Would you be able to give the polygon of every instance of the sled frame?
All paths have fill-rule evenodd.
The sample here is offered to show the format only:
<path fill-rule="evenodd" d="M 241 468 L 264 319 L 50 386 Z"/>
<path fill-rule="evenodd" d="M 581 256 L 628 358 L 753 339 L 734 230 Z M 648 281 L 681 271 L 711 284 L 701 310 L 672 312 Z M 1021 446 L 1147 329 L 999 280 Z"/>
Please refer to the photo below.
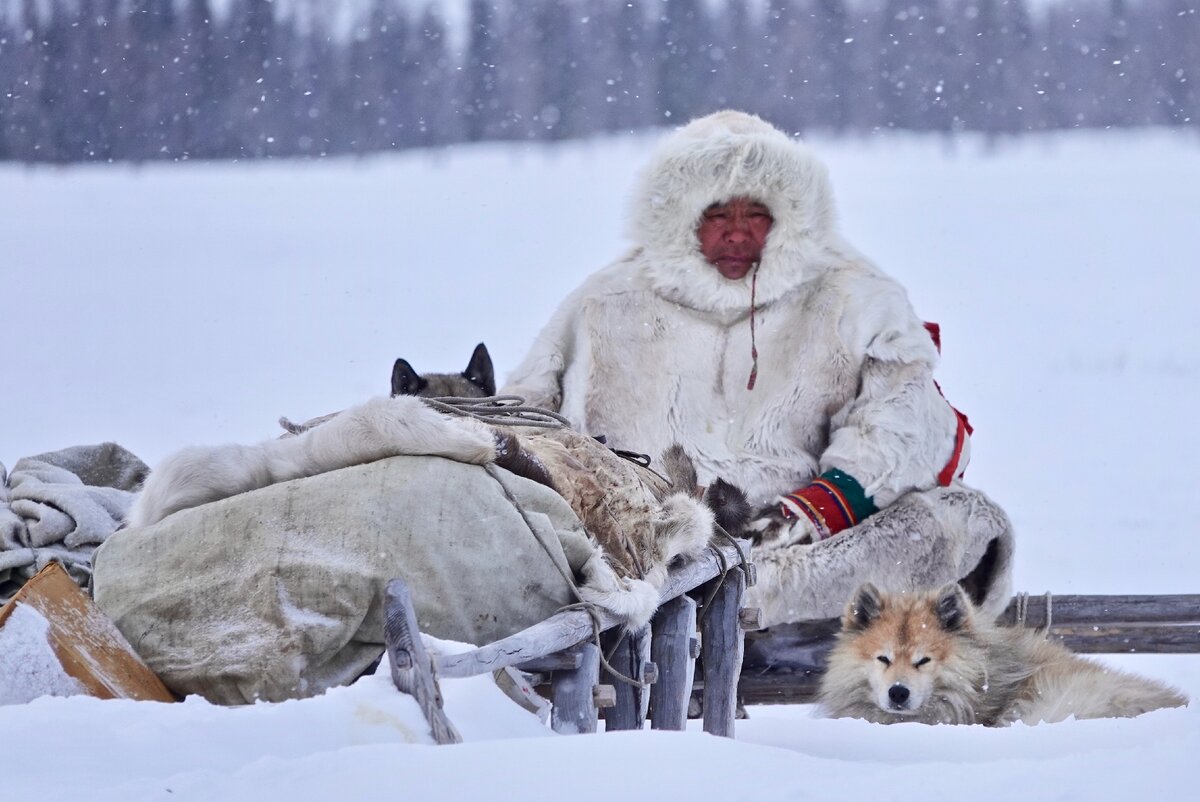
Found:
<path fill-rule="evenodd" d="M 660 594 L 660 607 L 647 627 L 628 632 L 622 620 L 604 610 L 567 609 L 510 636 L 457 655 L 430 655 L 424 651 L 408 589 L 402 579 L 391 579 L 386 590 L 386 647 L 393 660 L 393 678 L 398 689 L 417 698 L 438 743 L 456 743 L 458 737 L 443 708 L 438 679 L 475 676 L 512 667 L 531 675 L 531 684 L 549 686 L 553 704 L 550 726 L 560 734 L 594 733 L 603 714 L 607 730 L 642 729 L 649 713 L 654 729 L 682 730 L 685 726 L 697 659 L 703 652 L 706 680 L 703 684 L 704 731 L 726 737 L 733 737 L 745 630 L 757 625 L 759 611 L 742 607 L 743 592 L 756 581 L 752 563 L 742 561 L 749 545 L 742 540 L 713 545 L 697 558 L 672 566 Z M 596 635 L 607 649 L 609 664 L 635 685 L 604 670 Z"/>

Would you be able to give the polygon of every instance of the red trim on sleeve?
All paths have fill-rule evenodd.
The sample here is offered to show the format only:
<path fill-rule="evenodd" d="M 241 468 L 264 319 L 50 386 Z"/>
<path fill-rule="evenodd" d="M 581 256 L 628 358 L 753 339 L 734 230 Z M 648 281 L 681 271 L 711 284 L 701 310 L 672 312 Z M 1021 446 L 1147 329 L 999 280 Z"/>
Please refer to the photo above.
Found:
<path fill-rule="evenodd" d="M 972 430 L 965 415 L 952 406 L 950 407 L 956 414 L 957 421 L 954 450 L 949 461 L 938 475 L 938 484 L 943 487 L 949 486 L 957 474 L 967 435 Z"/>
<path fill-rule="evenodd" d="M 974 432 L 967 416 L 952 405 L 946 400 L 956 417 L 955 445 L 951 456 L 947 464 L 938 474 L 937 481 L 940 486 L 948 486 L 959 472 L 959 467 L 967 436 Z M 939 355 L 941 352 L 941 340 L 939 324 L 932 322 L 924 322 L 924 326 L 934 343 Z M 934 384 L 940 395 L 945 399 L 945 395 L 935 379 Z"/>

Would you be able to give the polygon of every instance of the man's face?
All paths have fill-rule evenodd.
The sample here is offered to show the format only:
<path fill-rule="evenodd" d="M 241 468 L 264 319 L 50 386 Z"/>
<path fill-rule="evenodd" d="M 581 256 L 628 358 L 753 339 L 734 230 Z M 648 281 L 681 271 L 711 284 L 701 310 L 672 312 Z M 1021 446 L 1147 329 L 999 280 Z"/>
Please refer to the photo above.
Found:
<path fill-rule="evenodd" d="M 768 208 L 763 204 L 748 198 L 736 198 L 725 203 L 712 205 L 704 211 L 697 233 L 701 252 L 705 257 L 726 279 L 737 280 L 743 278 L 760 260 L 773 219 Z"/>

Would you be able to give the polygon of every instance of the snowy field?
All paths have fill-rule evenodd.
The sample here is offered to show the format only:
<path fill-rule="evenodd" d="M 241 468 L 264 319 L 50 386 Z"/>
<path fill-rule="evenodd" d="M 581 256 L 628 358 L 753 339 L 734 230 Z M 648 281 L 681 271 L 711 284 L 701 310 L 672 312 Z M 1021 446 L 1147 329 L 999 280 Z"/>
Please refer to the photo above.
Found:
<path fill-rule="evenodd" d="M 419 370 L 461 370 L 476 342 L 487 341 L 501 378 L 513 366 L 561 297 L 623 248 L 624 199 L 653 139 L 631 137 L 550 147 L 488 146 L 347 161 L 50 169 L 0 166 L 0 305 L 5 335 L 0 354 L 0 462 L 76 444 L 116 440 L 151 464 L 186 443 L 250 442 L 274 436 L 279 415 L 302 420 L 385 392 L 393 358 L 404 355 Z M 1200 299 L 1200 137 L 1161 132 L 1057 134 L 999 143 L 899 136 L 814 144 L 831 166 L 844 229 L 852 241 L 907 285 L 918 313 L 943 325 L 942 387 L 977 427 L 968 479 L 1006 506 L 1017 528 L 1016 588 L 1037 593 L 1200 593 L 1200 535 L 1191 509 L 1200 442 L 1189 415 L 1200 387 L 1200 344 L 1193 310 Z M 0 709 L 0 775 L 13 798 L 166 799 L 353 799 L 384 794 L 436 798 L 703 798 L 908 800 L 968 791 L 973 799 L 1114 799 L 1188 795 L 1200 747 L 1200 705 L 1129 720 L 1009 728 L 886 727 L 813 719 L 806 707 L 754 708 L 732 743 L 694 733 L 522 739 L 547 733 L 478 680 L 446 682 L 449 711 L 469 742 L 453 749 L 420 746 L 419 713 L 377 678 L 314 700 L 225 711 L 195 700 L 176 706 L 52 698 Z M 1200 699 L 1200 657 L 1125 656 L 1110 662 L 1168 680 Z M 58 766 L 58 780 L 47 780 L 40 765 Z"/>

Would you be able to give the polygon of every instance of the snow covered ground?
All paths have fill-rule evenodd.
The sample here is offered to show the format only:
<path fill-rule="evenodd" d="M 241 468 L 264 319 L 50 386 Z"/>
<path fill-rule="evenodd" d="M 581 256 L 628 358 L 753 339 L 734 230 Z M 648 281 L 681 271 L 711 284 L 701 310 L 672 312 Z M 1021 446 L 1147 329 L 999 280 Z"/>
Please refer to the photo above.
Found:
<path fill-rule="evenodd" d="M 320 163 L 193 164 L 53 169 L 0 166 L 0 306 L 6 338 L 0 354 L 0 462 L 75 444 L 115 440 L 152 463 L 183 444 L 262 440 L 277 433 L 276 417 L 303 419 L 385 392 L 392 360 L 403 355 L 419 370 L 461 370 L 476 342 L 487 341 L 501 376 L 515 364 L 560 297 L 622 248 L 624 197 L 652 142 L 645 136 L 549 147 L 489 146 Z M 969 479 L 1007 507 L 1018 529 L 1017 589 L 1063 593 L 1200 593 L 1200 552 L 1191 504 L 1200 438 L 1188 415 L 1200 387 L 1200 345 L 1194 320 L 1200 280 L 1193 266 L 1200 246 L 1200 141 L 1193 133 L 1064 133 L 1000 143 L 900 136 L 814 144 L 830 163 L 848 237 L 906 284 L 918 313 L 943 325 L 942 386 L 977 427 Z M 357 798 L 384 793 L 439 798 L 607 798 L 910 799 L 964 792 L 982 799 L 1120 799 L 1187 793 L 1200 749 L 1200 705 L 1139 718 L 1006 729 L 891 727 L 814 719 L 805 707 L 754 708 L 732 743 L 695 733 L 525 739 L 547 733 L 480 680 L 446 682 L 448 710 L 469 741 L 459 748 L 426 747 L 415 708 L 377 677 L 313 700 L 227 711 L 193 700 L 177 705 L 50 698 L 0 708 L 0 773 L 12 798 L 168 799 Z M 1107 660 L 1166 680 L 1200 698 L 1200 657 L 1137 655 Z M 53 781 L 34 766 L 63 766 Z"/>

